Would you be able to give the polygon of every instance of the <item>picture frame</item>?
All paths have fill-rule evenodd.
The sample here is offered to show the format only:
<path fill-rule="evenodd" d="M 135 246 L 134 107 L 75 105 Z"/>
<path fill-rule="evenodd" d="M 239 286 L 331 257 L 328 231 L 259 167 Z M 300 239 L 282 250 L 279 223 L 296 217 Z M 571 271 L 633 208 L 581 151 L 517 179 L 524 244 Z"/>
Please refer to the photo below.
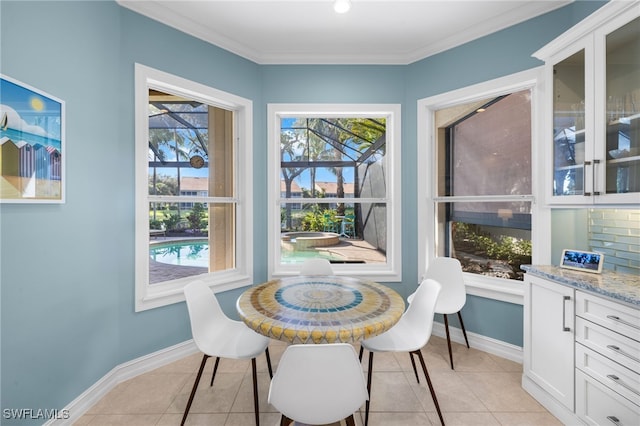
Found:
<path fill-rule="evenodd" d="M 604 254 L 601 253 L 584 251 L 571 249 L 564 249 L 560 261 L 560 267 L 563 268 L 592 273 L 601 273 L 603 268 L 604 260 Z"/>
<path fill-rule="evenodd" d="M 65 144 L 65 102 L 51 95 L 0 73 L 0 203 L 65 203 L 66 167 Z"/>

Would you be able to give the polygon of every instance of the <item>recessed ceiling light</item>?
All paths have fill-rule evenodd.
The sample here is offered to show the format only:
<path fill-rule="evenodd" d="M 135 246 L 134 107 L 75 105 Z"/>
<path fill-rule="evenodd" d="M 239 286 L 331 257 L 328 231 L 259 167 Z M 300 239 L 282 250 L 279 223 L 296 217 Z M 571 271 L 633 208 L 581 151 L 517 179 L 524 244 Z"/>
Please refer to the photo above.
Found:
<path fill-rule="evenodd" d="M 334 4 L 334 8 L 335 12 L 340 13 L 345 13 L 349 11 L 351 6 L 351 4 L 350 0 L 335 0 Z"/>

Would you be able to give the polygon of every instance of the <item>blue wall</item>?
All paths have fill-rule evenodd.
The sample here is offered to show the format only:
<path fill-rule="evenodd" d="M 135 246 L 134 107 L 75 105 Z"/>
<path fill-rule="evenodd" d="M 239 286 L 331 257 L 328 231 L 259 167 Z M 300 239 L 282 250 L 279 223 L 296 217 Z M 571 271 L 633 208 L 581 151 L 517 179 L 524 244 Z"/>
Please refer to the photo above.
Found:
<path fill-rule="evenodd" d="M 134 313 L 134 173 L 133 70 L 137 62 L 251 99 L 254 103 L 255 208 L 258 213 L 266 202 L 266 103 L 275 102 L 402 103 L 403 159 L 403 282 L 397 285 L 406 296 L 417 283 L 416 190 L 416 103 L 417 99 L 540 65 L 529 54 L 602 5 L 602 2 L 577 2 L 557 11 L 408 66 L 260 66 L 122 8 L 112 1 L 24 2 L 0 1 L 0 72 L 66 101 L 66 147 L 67 169 L 66 204 L 56 205 L 0 205 L 0 242 L 1 408 L 61 409 L 120 363 L 189 339 L 191 335 L 184 303 L 138 313 Z M 522 342 L 522 312 L 519 306 L 471 297 L 468 304 L 468 330 L 521 346 Z M 255 214 L 255 280 L 265 280 L 267 268 L 267 225 L 263 215 Z M 238 290 L 219 295 L 226 311 L 231 315 Z M 42 424 L 42 420 L 24 421 L 15 424 Z"/>

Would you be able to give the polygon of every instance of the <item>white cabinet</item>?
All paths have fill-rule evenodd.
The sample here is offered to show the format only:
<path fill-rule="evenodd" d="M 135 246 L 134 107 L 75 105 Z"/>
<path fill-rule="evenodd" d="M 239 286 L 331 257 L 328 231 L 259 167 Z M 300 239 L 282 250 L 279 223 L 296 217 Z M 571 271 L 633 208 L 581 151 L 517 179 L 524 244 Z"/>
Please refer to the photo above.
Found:
<path fill-rule="evenodd" d="M 545 146 L 545 188 L 546 200 L 549 204 L 578 205 L 639 203 L 640 195 L 640 2 L 612 1 L 538 51 L 533 55 L 545 62 L 545 79 L 548 83 L 545 107 L 547 114 L 542 139 Z"/>
<path fill-rule="evenodd" d="M 617 425 L 640 425 L 640 312 L 636 309 L 597 297 L 577 290 L 576 295 L 576 413 L 581 420 L 590 425 L 608 424 Z"/>
<path fill-rule="evenodd" d="M 640 310 L 635 306 L 625 304 L 527 273 L 525 277 L 524 334 L 524 361 L 522 386 L 550 412 L 565 424 L 612 425 L 640 425 Z"/>
<path fill-rule="evenodd" d="M 574 409 L 574 348 L 575 344 L 574 331 L 574 289 L 564 286 L 527 274 L 525 278 L 524 331 L 524 354 L 523 387 L 537 399 L 553 414 L 566 424 L 571 422 Z"/>

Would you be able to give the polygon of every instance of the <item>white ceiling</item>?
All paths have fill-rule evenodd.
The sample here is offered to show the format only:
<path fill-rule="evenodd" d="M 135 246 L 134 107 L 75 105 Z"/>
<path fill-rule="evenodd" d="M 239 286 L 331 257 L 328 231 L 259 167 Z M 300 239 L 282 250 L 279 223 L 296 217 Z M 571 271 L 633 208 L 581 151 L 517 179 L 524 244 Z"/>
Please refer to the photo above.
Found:
<path fill-rule="evenodd" d="M 353 0 L 351 10 L 345 14 L 335 14 L 331 0 L 116 0 L 120 5 L 225 49 L 260 64 L 408 64 L 566 5 L 574 0 Z"/>

